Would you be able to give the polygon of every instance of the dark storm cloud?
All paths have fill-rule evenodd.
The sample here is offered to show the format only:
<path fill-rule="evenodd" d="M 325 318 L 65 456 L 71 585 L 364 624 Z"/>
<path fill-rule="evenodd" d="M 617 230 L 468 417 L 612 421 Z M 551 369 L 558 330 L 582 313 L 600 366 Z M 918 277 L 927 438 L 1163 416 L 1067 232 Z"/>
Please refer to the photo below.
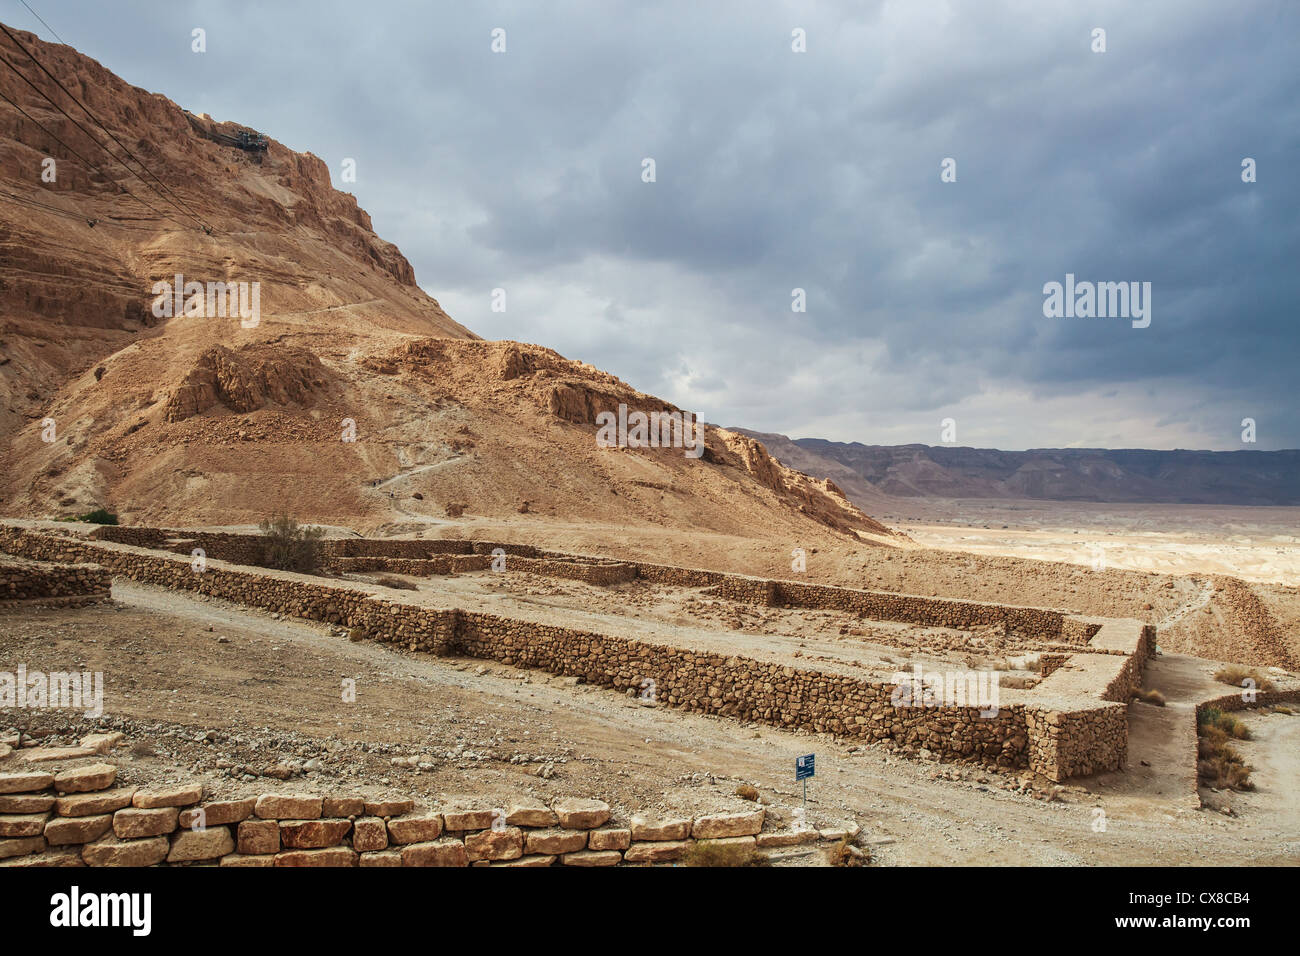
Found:
<path fill-rule="evenodd" d="M 1292 63 L 1300 15 L 1286 2 L 1018 3 L 670 4 L 648 10 L 632 4 L 197 3 L 46 3 L 35 5 L 64 38 L 134 83 L 324 157 L 337 176 L 344 156 L 357 159 L 359 182 L 345 185 L 413 262 L 421 282 L 461 322 L 485 335 L 537 341 L 602 367 L 718 422 L 861 442 L 937 441 L 940 417 L 957 418 L 960 442 L 1018 448 L 1072 443 L 1237 448 L 1242 417 L 1258 419 L 1261 447 L 1300 447 L 1296 402 L 1297 190 L 1292 167 L 1300 140 L 1300 83 Z M 1045 319 L 1042 286 L 1072 272 L 1081 280 L 1152 282 L 1151 327 L 1134 330 L 1125 319 Z M 488 296 L 499 285 L 510 295 L 506 314 L 491 313 Z M 792 288 L 807 289 L 808 314 L 790 313 Z M 1240 182 L 1244 156 L 1258 161 L 1259 183 Z M 942 158 L 957 159 L 957 183 L 939 182 Z M 190 52 L 192 28 L 207 30 L 208 53 Z M 490 53 L 490 30 L 506 29 L 507 53 Z M 1107 29 L 1107 53 L 1090 51 L 1092 28 Z M 642 157 L 656 159 L 657 183 L 640 181 Z M 807 30 L 808 53 L 790 51 L 793 28 Z M 47 34 L 24 14 L 9 21 Z"/>

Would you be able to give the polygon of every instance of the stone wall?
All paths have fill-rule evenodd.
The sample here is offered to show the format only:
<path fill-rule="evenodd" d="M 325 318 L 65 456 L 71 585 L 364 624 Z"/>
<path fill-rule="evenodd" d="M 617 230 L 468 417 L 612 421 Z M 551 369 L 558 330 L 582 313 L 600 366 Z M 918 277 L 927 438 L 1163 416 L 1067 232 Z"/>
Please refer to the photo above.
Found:
<path fill-rule="evenodd" d="M 441 556 L 474 554 L 485 557 L 500 549 L 514 568 L 602 585 L 614 584 L 638 578 L 653 583 L 692 588 L 713 588 L 718 597 L 747 604 L 844 611 L 872 619 L 963 629 L 993 625 L 1004 627 L 1008 633 L 1031 639 L 1086 645 L 1101 626 L 1099 622 L 1071 618 L 1054 610 L 925 597 L 796 582 L 631 561 L 624 562 L 540 549 L 534 546 L 487 541 L 346 538 L 323 541 L 328 569 L 432 575 L 483 569 L 476 563 L 445 562 Z M 261 536 L 113 527 L 102 529 L 103 539 L 189 554 L 192 547 L 204 547 L 207 557 L 256 566 L 262 563 Z M 399 563 L 404 561 L 433 561 L 429 565 Z M 370 558 L 388 561 L 341 560 Z"/>
<path fill-rule="evenodd" d="M 1300 689 L 1275 691 L 1255 691 L 1255 701 L 1249 703 L 1244 700 L 1240 691 L 1199 703 L 1196 709 L 1198 718 L 1207 709 L 1217 709 L 1221 711 L 1236 711 L 1256 707 L 1270 706 L 1280 704 L 1300 704 Z"/>
<path fill-rule="evenodd" d="M 530 573 L 576 580 L 592 585 L 609 586 L 633 580 L 638 575 L 634 564 L 622 562 L 569 561 L 546 558 L 532 558 L 510 555 L 507 559 L 506 570 L 521 570 Z"/>
<path fill-rule="evenodd" d="M 1100 706 L 1086 706 L 1078 710 L 1059 709 L 1051 706 L 1026 706 L 1026 723 L 1030 745 L 1028 767 L 1056 782 L 1075 776 L 1122 769 L 1127 756 L 1127 704 L 1114 703 Z"/>
<path fill-rule="evenodd" d="M 152 788 L 119 785 L 116 765 L 102 761 L 55 773 L 29 769 L 0 773 L 0 867 L 49 866 L 116 867 L 206 865 L 229 867 L 321 867 L 610 866 L 680 861 L 696 842 L 760 849 L 837 838 L 841 831 L 795 830 L 763 833 L 765 810 L 652 820 L 614 821 L 608 804 L 590 798 L 559 798 L 548 804 L 529 797 L 495 808 L 417 810 L 414 800 L 343 794 L 270 793 L 206 801 L 201 783 Z M 109 733 L 95 743 L 106 754 L 122 735 Z"/>
<path fill-rule="evenodd" d="M 1032 705 L 1027 706 L 1027 723 L 1031 745 L 1028 766 L 1054 780 L 1124 768 L 1127 755 L 1128 727 L 1128 702 L 1141 686 L 1145 665 L 1155 648 L 1155 627 L 1133 620 L 1075 619 L 1078 631 L 1093 634 L 1086 651 L 1058 661 L 1035 688 Z"/>
<path fill-rule="evenodd" d="M 73 565 L 24 560 L 14 561 L 0 559 L 0 605 L 9 601 L 25 601 L 45 599 L 74 599 L 97 600 L 110 597 L 111 579 L 108 571 L 95 564 L 77 564 Z"/>
<path fill-rule="evenodd" d="M 456 647 L 464 655 L 579 678 L 590 684 L 652 696 L 656 701 L 690 711 L 872 740 L 891 739 L 904 746 L 923 747 L 948 758 L 972 758 L 1007 767 L 1025 764 L 1023 720 L 1018 707 L 1005 707 L 993 718 L 981 717 L 976 708 L 898 708 L 891 701 L 895 685 L 741 657 L 686 650 L 619 637 L 518 621 L 494 615 L 461 611 L 457 628 Z"/>
<path fill-rule="evenodd" d="M 491 556 L 467 554 L 445 554 L 425 559 L 378 556 L 348 557 L 335 557 L 328 559 L 326 566 L 329 571 L 338 573 L 351 572 L 365 573 L 382 572 L 401 574 L 420 577 L 443 575 L 473 571 L 482 571 L 490 569 L 492 561 Z"/>
<path fill-rule="evenodd" d="M 0 549 L 46 560 L 99 563 L 113 573 L 158 586 L 195 591 L 283 614 L 349 627 L 357 636 L 438 655 L 457 654 L 579 677 L 595 685 L 654 697 L 660 703 L 698 712 L 927 749 L 945 759 L 967 758 L 1004 767 L 1029 767 L 1059 781 L 1073 774 L 1122 767 L 1127 748 L 1126 689 L 1137 685 L 1155 630 L 1138 622 L 1096 622 L 1095 653 L 1078 653 L 1040 682 L 1026 702 L 1006 703 L 995 717 L 982 717 L 974 707 L 895 707 L 893 684 L 734 655 L 727 656 L 483 613 L 391 602 L 356 584 L 326 584 L 305 575 L 231 567 L 212 559 L 200 574 L 183 558 L 73 539 L 0 525 Z M 877 609 L 908 608 L 922 616 L 951 610 L 956 615 L 996 606 L 898 597 L 899 604 L 880 602 Z M 1033 609 L 1004 609 L 1021 621 L 1043 621 L 1022 613 Z M 778 597 L 785 583 L 731 576 L 743 581 L 775 585 Z M 889 595 L 828 589 L 874 600 Z M 729 586 L 720 574 L 714 585 Z"/>
<path fill-rule="evenodd" d="M 92 539 L 107 541 L 140 547 L 155 548 L 162 548 L 171 533 L 164 529 L 107 525 L 96 528 L 89 536 Z"/>
<path fill-rule="evenodd" d="M 1039 656 L 1040 675 L 1045 679 L 1071 659 L 1072 655 L 1061 653 L 1044 653 Z"/>
<path fill-rule="evenodd" d="M 474 553 L 471 542 L 456 540 L 350 539 L 330 539 L 324 542 L 331 557 L 379 557 L 409 559 L 428 559 L 438 555 L 460 554 L 467 555 Z"/>
<path fill-rule="evenodd" d="M 262 536 L 226 533 L 190 532 L 175 532 L 163 547 L 174 553 L 190 556 L 195 549 L 201 549 L 205 558 L 225 561 L 248 566 L 262 566 L 266 559 L 266 542 Z"/>

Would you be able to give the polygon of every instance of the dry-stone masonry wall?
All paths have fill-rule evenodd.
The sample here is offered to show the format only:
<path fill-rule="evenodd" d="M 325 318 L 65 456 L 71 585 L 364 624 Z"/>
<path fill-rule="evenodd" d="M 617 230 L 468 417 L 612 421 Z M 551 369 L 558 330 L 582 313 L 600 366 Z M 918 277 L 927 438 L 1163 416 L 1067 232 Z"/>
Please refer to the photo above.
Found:
<path fill-rule="evenodd" d="M 293 616 L 345 626 L 363 637 L 437 655 L 460 654 L 577 677 L 602 687 L 640 692 L 652 686 L 657 701 L 689 710 L 928 749 L 942 758 L 969 758 L 998 766 L 1028 767 L 1055 780 L 1123 766 L 1127 748 L 1127 701 L 1154 642 L 1154 630 L 1137 622 L 1079 621 L 1078 629 L 1095 634 L 1086 652 L 1073 655 L 1029 694 L 1005 703 L 992 717 L 969 707 L 899 707 L 892 702 L 895 685 L 736 655 L 727 656 L 483 613 L 405 604 L 383 599 L 354 584 L 324 584 L 308 575 L 234 567 L 211 559 L 200 573 L 184 558 L 0 525 L 0 550 L 50 561 L 99 563 L 114 574 L 165 587 L 196 591 Z M 775 599 L 817 602 L 920 623 L 956 626 L 1001 622 L 1011 629 L 1061 635 L 1062 612 L 835 589 L 653 566 L 651 574 L 672 584 L 701 582 L 764 599 L 770 587 Z M 491 554 L 486 542 L 474 542 L 475 555 Z M 429 557 L 390 560 L 437 561 Z M 621 567 L 591 563 L 594 569 Z"/>
<path fill-rule="evenodd" d="M 281 793 L 205 801 L 201 782 L 152 788 L 121 785 L 116 765 L 105 760 L 50 773 L 12 759 L 0 776 L 0 867 L 55 866 L 130 867 L 218 864 L 224 867 L 368 867 L 563 866 L 594 867 L 675 862 L 687 855 L 695 842 L 758 849 L 839 838 L 841 831 L 794 830 L 764 833 L 765 809 L 653 820 L 614 820 L 607 802 L 573 796 L 546 803 L 527 797 L 504 807 L 417 809 L 413 799 L 367 797 L 355 794 Z M 116 732 L 82 740 L 106 756 L 123 736 Z"/>
<path fill-rule="evenodd" d="M 9 601 L 25 601 L 47 599 L 72 599 L 95 600 L 107 598 L 110 594 L 111 578 L 107 570 L 92 564 L 71 565 L 22 560 L 16 561 L 0 559 L 0 606 Z"/>

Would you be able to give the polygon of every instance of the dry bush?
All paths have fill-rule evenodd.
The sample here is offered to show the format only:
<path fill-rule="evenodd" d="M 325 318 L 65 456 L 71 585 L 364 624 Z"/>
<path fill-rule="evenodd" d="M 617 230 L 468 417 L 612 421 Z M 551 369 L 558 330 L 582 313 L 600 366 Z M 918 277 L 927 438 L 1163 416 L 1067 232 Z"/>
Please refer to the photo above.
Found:
<path fill-rule="evenodd" d="M 1224 733 L 1228 737 L 1240 740 L 1249 740 L 1253 738 L 1249 729 L 1243 721 L 1232 713 L 1221 711 L 1216 708 L 1207 708 L 1198 718 L 1198 732 L 1207 727 L 1216 729 Z"/>
<path fill-rule="evenodd" d="M 1143 702 L 1157 706 L 1164 707 L 1166 704 L 1166 700 L 1163 694 L 1157 688 L 1144 691 L 1139 691 L 1134 694 L 1135 698 Z"/>
<path fill-rule="evenodd" d="M 863 866 L 870 862 L 870 854 L 854 846 L 851 838 L 847 833 L 837 844 L 828 851 L 829 859 L 832 866 L 841 867 L 856 867 Z"/>
<path fill-rule="evenodd" d="M 1246 765 L 1241 755 L 1231 744 L 1232 739 L 1249 739 L 1249 732 L 1243 723 L 1232 715 L 1210 708 L 1203 712 L 1198 719 L 1198 776 L 1203 784 L 1222 789 L 1253 790 L 1254 786 L 1249 780 L 1250 767 Z"/>
<path fill-rule="evenodd" d="M 751 801 L 758 801 L 759 797 L 759 792 L 756 787 L 748 784 L 741 784 L 735 789 L 735 794 L 743 799 Z"/>
<path fill-rule="evenodd" d="M 687 850 L 682 858 L 685 866 L 692 867 L 745 867 L 770 865 L 766 856 L 757 852 L 753 844 L 726 844 L 707 841 L 696 841 Z"/>
<path fill-rule="evenodd" d="M 1249 679 L 1253 681 L 1255 690 L 1266 691 L 1272 690 L 1274 686 L 1271 680 L 1259 674 L 1256 670 L 1238 665 L 1231 665 L 1216 672 L 1214 676 L 1216 680 L 1237 687 L 1241 687 L 1244 680 Z"/>
<path fill-rule="evenodd" d="M 287 515 L 280 515 L 261 522 L 259 528 L 265 539 L 263 547 L 263 564 L 273 569 L 310 573 L 319 570 L 323 560 L 323 548 L 321 543 L 324 533 L 323 528 L 299 525 L 297 521 Z"/>

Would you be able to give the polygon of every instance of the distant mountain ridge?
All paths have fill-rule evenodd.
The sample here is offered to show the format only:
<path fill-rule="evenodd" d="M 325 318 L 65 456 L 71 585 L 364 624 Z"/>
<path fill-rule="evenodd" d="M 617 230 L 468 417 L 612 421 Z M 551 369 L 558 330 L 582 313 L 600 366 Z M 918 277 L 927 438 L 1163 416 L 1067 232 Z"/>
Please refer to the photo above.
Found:
<path fill-rule="evenodd" d="M 764 443 L 770 453 L 785 464 L 818 478 L 830 478 L 856 502 L 879 501 L 881 496 L 916 497 L 1029 499 L 1115 503 L 1150 503 L 1248 505 L 1300 505 L 1300 450 L 1216 452 L 1212 451 L 1078 448 L 1015 451 L 915 444 L 886 446 L 807 439 L 735 429 Z"/>

